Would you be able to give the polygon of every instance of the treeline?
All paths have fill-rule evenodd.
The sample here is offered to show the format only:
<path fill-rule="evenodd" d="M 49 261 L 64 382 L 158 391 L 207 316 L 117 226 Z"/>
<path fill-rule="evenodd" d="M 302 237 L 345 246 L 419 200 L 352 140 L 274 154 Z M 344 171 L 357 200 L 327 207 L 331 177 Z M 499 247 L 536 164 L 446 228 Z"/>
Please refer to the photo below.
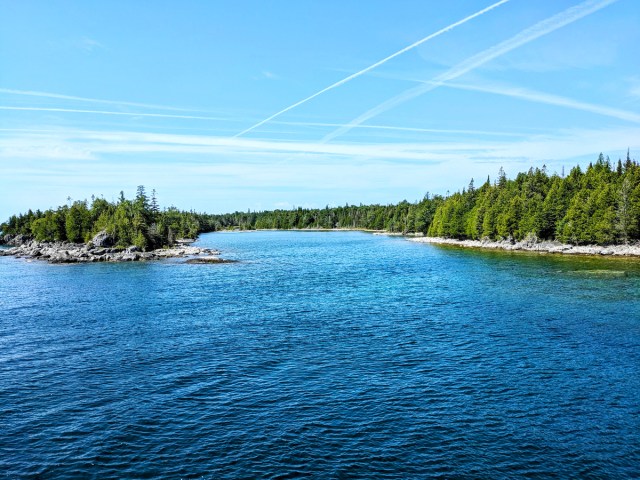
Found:
<path fill-rule="evenodd" d="M 468 188 L 449 197 L 440 205 L 428 230 L 428 235 L 461 239 L 480 239 L 484 238 L 521 240 L 532 234 L 540 240 L 556 240 L 572 244 L 620 244 L 640 239 L 640 166 L 627 154 L 626 161 L 618 160 L 616 165 L 602 155 L 583 172 L 579 166 L 573 168 L 568 176 L 548 175 L 545 169 L 531 169 L 526 173 L 520 173 L 514 180 L 508 180 L 501 168 L 497 181 L 493 184 L 488 180 L 479 188 L 475 188 L 472 180 Z"/>
<path fill-rule="evenodd" d="M 421 201 L 412 203 L 405 201 L 392 205 L 349 206 L 319 209 L 295 209 L 213 215 L 208 220 L 213 229 L 264 229 L 347 228 L 381 230 L 406 233 L 422 233 L 426 235 L 459 239 L 504 239 L 521 240 L 529 236 L 541 240 L 556 240 L 572 244 L 618 244 L 640 240 L 640 166 L 627 154 L 626 161 L 618 160 L 615 165 L 602 155 L 584 171 L 578 166 L 574 167 L 568 176 L 548 173 L 545 167 L 532 169 L 509 180 L 502 168 L 494 182 L 489 179 L 477 189 L 472 178 L 467 188 L 447 197 L 426 195 Z"/>
<path fill-rule="evenodd" d="M 186 237 L 192 238 L 209 226 L 205 216 L 192 212 L 183 212 L 173 207 L 160 211 L 154 190 L 149 198 L 143 186 L 138 186 L 136 197 L 132 200 L 126 199 L 121 191 L 119 201 L 110 202 L 102 198 L 92 198 L 91 204 L 86 199 L 44 211 L 29 211 L 25 214 L 11 216 L 8 221 L 0 225 L 0 230 L 3 234 L 16 235 L 25 235 L 39 241 L 67 241 L 75 243 L 88 242 L 98 233 L 104 230 L 113 237 L 115 245 L 124 247 L 135 245 L 144 250 L 154 249 L 173 244 L 176 239 Z"/>
<path fill-rule="evenodd" d="M 0 227 L 2 233 L 29 235 L 40 241 L 88 241 L 98 232 L 106 230 L 120 246 L 136 245 L 143 249 L 156 248 L 172 244 L 179 237 L 194 237 L 203 232 L 232 229 L 366 229 L 462 239 L 504 239 L 521 240 L 529 236 L 542 240 L 554 240 L 574 244 L 617 244 L 640 240 L 640 165 L 628 155 L 625 161 L 620 160 L 614 165 L 602 155 L 584 171 L 578 165 L 567 175 L 549 174 L 544 167 L 519 174 L 513 179 L 508 179 L 502 168 L 493 184 L 489 178 L 478 189 L 472 179 L 467 188 L 446 197 L 428 194 L 421 200 L 413 203 L 404 201 L 394 205 L 349 205 L 320 209 L 299 208 L 256 212 L 239 212 L 214 215 L 180 211 L 174 207 L 159 211 L 154 191 L 149 199 L 143 186 L 139 187 L 135 199 L 127 200 L 122 193 L 118 202 L 109 202 L 101 198 L 94 198 L 90 204 L 86 201 L 77 201 L 54 210 L 38 211 L 12 217 Z"/>
<path fill-rule="evenodd" d="M 318 209 L 296 208 L 289 210 L 280 210 L 256 212 L 238 212 L 227 214 L 210 216 L 209 221 L 215 230 L 238 228 L 243 230 L 260 229 L 349 229 L 384 230 L 391 232 L 421 232 L 426 233 L 433 219 L 437 208 L 445 199 L 440 196 L 431 197 L 427 194 L 421 202 L 411 203 L 404 201 L 394 205 L 371 205 L 349 206 Z"/>

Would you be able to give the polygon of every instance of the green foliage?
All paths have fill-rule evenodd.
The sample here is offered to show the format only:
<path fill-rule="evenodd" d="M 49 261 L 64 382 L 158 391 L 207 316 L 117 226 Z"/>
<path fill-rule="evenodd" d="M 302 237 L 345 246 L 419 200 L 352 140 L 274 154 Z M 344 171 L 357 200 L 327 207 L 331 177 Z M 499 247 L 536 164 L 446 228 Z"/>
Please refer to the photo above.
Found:
<path fill-rule="evenodd" d="M 30 235 L 40 242 L 67 241 L 78 243 L 90 241 L 93 236 L 103 230 L 113 236 L 117 246 L 126 247 L 134 245 L 144 250 L 161 247 L 173 244 L 176 239 L 188 237 L 193 238 L 203 231 L 203 227 L 210 231 L 214 229 L 211 223 L 206 221 L 210 216 L 189 212 L 182 212 L 173 207 L 160 212 L 154 190 L 151 201 L 147 198 L 144 186 L 139 186 L 135 200 L 126 199 L 122 191 L 117 203 L 110 202 L 102 198 L 93 198 L 90 207 L 87 201 L 75 201 L 69 206 L 63 206 L 43 212 L 30 211 L 25 214 L 11 216 L 8 221 L 0 225 L 0 230 L 5 234 L 17 234 Z"/>
<path fill-rule="evenodd" d="M 201 223 L 200 229 L 204 231 L 230 229 L 248 230 L 253 229 L 352 229 L 383 230 L 402 233 L 417 232 L 426 232 L 431 224 L 438 205 L 444 200 L 440 196 L 431 197 L 427 196 L 423 200 L 413 203 L 403 201 L 396 205 L 362 205 L 358 206 L 348 205 L 332 208 L 314 209 L 296 208 L 289 210 L 280 210 L 257 212 L 238 212 L 227 214 L 206 216 L 199 219 Z"/>
<path fill-rule="evenodd" d="M 559 240 L 563 242 L 577 244 L 617 244 L 640 239 L 640 166 L 628 157 L 625 163 L 620 160 L 614 170 L 609 159 L 600 154 L 599 159 L 584 172 L 576 166 L 566 178 L 556 175 L 548 176 L 545 167 L 518 174 L 514 180 L 507 179 L 504 171 L 500 169 L 497 182 L 492 185 L 488 182 L 476 191 L 471 183 L 468 190 L 450 195 L 437 210 L 428 235 L 462 239 L 479 239 L 484 238 L 521 240 L 530 235 L 546 240 Z"/>
<path fill-rule="evenodd" d="M 0 228 L 3 233 L 32 235 L 39 241 L 86 241 L 103 229 L 112 235 L 119 246 L 135 245 L 143 249 L 157 248 L 174 243 L 177 238 L 195 238 L 199 233 L 227 229 L 365 229 L 404 233 L 418 232 L 429 235 L 461 239 L 503 238 L 521 241 L 531 235 L 543 240 L 556 240 L 576 244 L 604 244 L 625 243 L 640 240 L 640 165 L 627 154 L 626 161 L 619 160 L 613 169 L 609 159 L 600 154 L 596 162 L 583 171 L 578 167 L 573 168 L 567 177 L 548 174 L 545 167 L 518 174 L 515 179 L 508 179 L 502 167 L 493 185 L 489 179 L 478 189 L 472 179 L 466 189 L 446 197 L 427 195 L 418 202 L 403 201 L 395 205 L 365 205 L 315 209 L 298 208 L 257 212 L 240 212 L 212 215 L 181 211 L 173 207 L 160 211 L 154 189 L 150 199 L 143 185 L 138 187 L 135 199 L 127 200 L 122 191 L 116 203 L 101 198 L 92 198 L 91 206 L 85 201 L 77 201 L 57 209 L 11 216 Z"/>

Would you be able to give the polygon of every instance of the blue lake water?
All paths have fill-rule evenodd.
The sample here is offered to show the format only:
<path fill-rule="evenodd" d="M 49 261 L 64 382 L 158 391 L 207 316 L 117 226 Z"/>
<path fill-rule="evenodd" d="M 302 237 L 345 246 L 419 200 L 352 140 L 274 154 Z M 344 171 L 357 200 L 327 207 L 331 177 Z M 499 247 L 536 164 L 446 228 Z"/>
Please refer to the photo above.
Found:
<path fill-rule="evenodd" d="M 322 478 L 640 478 L 640 260 L 575 258 L 444 248 L 356 232 L 255 232 L 204 234 L 198 244 L 221 249 L 224 257 L 242 260 L 238 264 L 188 265 L 176 260 L 155 263 L 57 265 L 0 257 L 0 477 L 5 478 Z"/>

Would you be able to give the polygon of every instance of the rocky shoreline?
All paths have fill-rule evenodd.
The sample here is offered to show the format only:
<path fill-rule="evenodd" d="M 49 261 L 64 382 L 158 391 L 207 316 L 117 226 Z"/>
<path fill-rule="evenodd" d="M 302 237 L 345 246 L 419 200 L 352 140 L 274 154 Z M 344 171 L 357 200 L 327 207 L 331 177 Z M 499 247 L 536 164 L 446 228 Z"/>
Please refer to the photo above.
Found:
<path fill-rule="evenodd" d="M 407 239 L 414 242 L 457 246 L 470 248 L 499 249 L 509 251 L 521 251 L 543 253 L 577 255 L 606 256 L 627 256 L 640 257 L 640 244 L 628 245 L 610 245 L 606 246 L 594 245 L 580 246 L 548 241 L 539 241 L 535 238 L 528 238 L 519 242 L 515 242 L 507 239 L 502 241 L 482 240 L 460 240 L 437 237 L 412 237 Z"/>
<path fill-rule="evenodd" d="M 144 252 L 134 245 L 127 248 L 109 246 L 103 246 L 109 241 L 101 241 L 97 234 L 93 241 L 86 244 L 80 244 L 65 242 L 38 242 L 22 236 L 0 238 L 4 244 L 13 247 L 8 249 L 0 249 L 0 256 L 12 256 L 18 258 L 32 259 L 46 261 L 53 264 L 66 263 L 123 262 L 148 261 L 185 257 L 195 257 L 203 259 L 211 259 L 210 263 L 221 263 L 225 261 L 219 258 L 220 252 L 212 249 L 181 245 L 169 248 L 165 248 Z"/>

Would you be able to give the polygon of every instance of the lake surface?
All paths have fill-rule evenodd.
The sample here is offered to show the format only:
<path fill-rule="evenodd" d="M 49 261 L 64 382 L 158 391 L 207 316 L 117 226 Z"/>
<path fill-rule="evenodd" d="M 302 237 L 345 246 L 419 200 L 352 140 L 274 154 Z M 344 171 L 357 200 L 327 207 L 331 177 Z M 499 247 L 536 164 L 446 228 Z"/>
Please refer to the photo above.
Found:
<path fill-rule="evenodd" d="M 157 263 L 53 265 L 4 257 L 0 259 L 0 472 L 1 478 L 430 478 L 640 478 L 640 262 L 636 260 L 572 258 L 445 248 L 356 232 L 255 232 L 204 234 L 197 244 L 221 249 L 224 257 L 242 260 L 238 264 L 187 265 L 175 260 Z"/>

